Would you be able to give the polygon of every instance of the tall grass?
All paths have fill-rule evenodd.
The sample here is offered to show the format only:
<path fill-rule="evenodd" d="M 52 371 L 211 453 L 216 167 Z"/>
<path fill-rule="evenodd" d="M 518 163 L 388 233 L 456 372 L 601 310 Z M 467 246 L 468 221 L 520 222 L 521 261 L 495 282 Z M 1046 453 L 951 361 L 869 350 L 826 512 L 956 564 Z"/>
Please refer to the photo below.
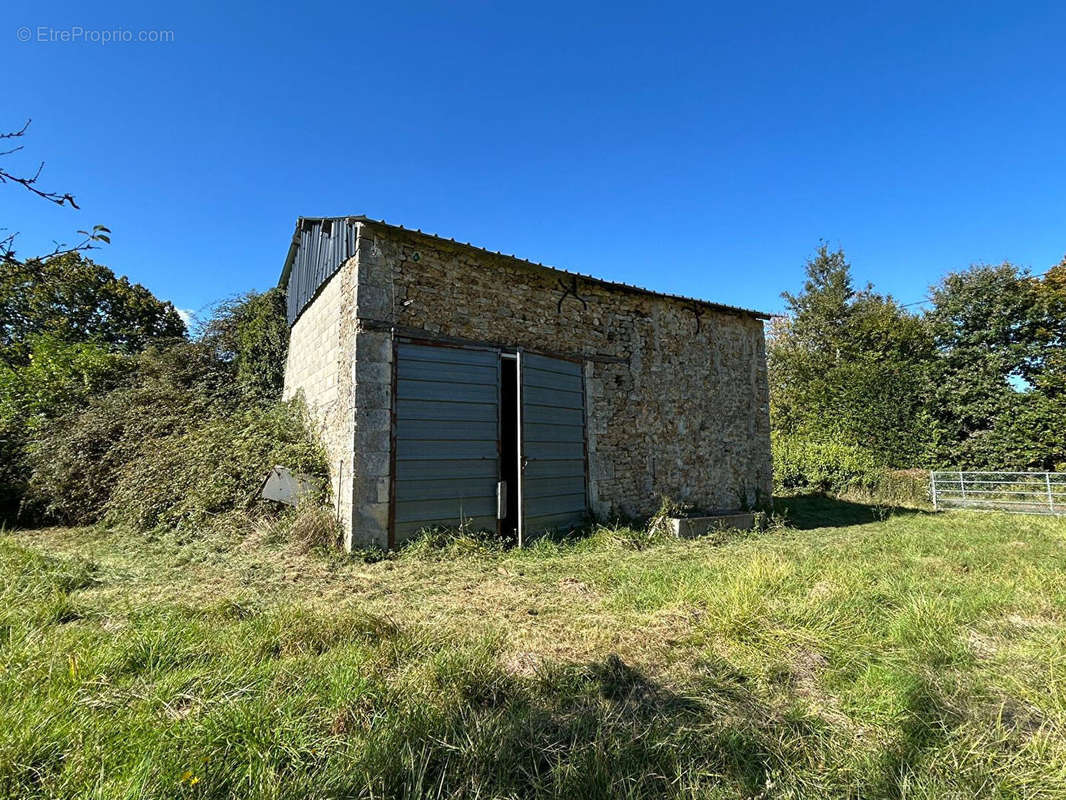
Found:
<path fill-rule="evenodd" d="M 730 540 L 680 542 L 607 527 L 579 542 L 543 540 L 525 551 L 506 551 L 492 543 L 441 541 L 371 565 L 311 553 L 235 550 L 225 559 L 198 564 L 188 551 L 154 542 L 148 569 L 143 546 L 109 533 L 69 540 L 18 535 L 0 543 L 0 797 L 300 797 L 1057 797 L 1066 792 L 1066 523 L 996 515 L 869 514 L 860 524 L 742 536 Z M 282 561 L 309 582 L 279 584 L 267 567 Z M 215 581 L 211 595 L 200 594 L 196 582 Z M 46 541 L 63 554 L 42 556 Z"/>

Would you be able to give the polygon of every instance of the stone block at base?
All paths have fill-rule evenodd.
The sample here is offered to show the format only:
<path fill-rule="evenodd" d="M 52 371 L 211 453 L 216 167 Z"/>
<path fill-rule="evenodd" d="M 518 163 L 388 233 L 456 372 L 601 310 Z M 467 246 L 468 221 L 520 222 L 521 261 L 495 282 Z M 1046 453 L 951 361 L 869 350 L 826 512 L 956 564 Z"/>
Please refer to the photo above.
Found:
<path fill-rule="evenodd" d="M 680 538 L 691 538 L 715 531 L 731 529 L 742 530 L 752 530 L 755 525 L 755 514 L 750 512 L 686 518 L 671 518 L 669 522 L 674 535 Z"/>

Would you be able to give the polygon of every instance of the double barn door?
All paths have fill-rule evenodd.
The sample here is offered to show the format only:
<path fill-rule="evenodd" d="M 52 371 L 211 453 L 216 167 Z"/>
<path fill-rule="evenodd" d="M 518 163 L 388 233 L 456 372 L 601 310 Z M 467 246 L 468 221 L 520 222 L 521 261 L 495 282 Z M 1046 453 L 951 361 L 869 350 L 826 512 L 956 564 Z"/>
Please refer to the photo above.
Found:
<path fill-rule="evenodd" d="M 392 525 L 394 544 L 400 544 L 424 528 L 468 526 L 476 530 L 493 530 L 515 538 L 518 543 L 545 530 L 574 527 L 585 522 L 587 511 L 584 385 L 580 363 L 523 352 L 507 353 L 492 349 L 401 343 L 397 345 L 396 362 Z"/>

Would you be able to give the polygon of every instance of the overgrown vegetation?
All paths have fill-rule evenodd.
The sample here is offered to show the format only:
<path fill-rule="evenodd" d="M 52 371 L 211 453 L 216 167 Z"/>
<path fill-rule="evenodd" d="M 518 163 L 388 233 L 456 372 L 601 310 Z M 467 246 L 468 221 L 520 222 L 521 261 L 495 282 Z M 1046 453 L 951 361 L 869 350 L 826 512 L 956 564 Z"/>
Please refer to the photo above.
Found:
<path fill-rule="evenodd" d="M 523 552 L 474 541 L 443 544 L 370 563 L 325 557 L 266 534 L 254 547 L 243 537 L 132 537 L 102 529 L 29 531 L 0 542 L 0 795 L 22 798 L 589 797 L 838 798 L 1057 797 L 1066 792 L 1066 593 L 1066 521 L 987 514 L 931 515 L 817 498 L 796 498 L 785 509 L 794 529 L 688 542 L 606 527 L 585 540 L 543 541 Z"/>
<path fill-rule="evenodd" d="M 870 287 L 856 291 L 845 254 L 822 245 L 808 264 L 802 293 L 784 293 L 789 313 L 772 324 L 768 349 L 775 476 L 780 488 L 807 487 L 831 491 L 869 487 L 883 481 L 885 470 L 924 467 L 959 467 L 969 469 L 1051 470 L 1066 467 L 1066 440 L 1061 434 L 1066 416 L 1066 260 L 1039 278 L 1010 264 L 979 266 L 949 275 L 932 290 L 928 310 L 916 314 Z"/>
<path fill-rule="evenodd" d="M 143 529 L 201 526 L 215 516 L 248 508 L 266 471 L 277 462 L 318 477 L 325 474 L 324 456 L 307 429 L 300 405 L 279 402 L 287 344 L 283 294 L 278 290 L 244 296 L 221 304 L 191 340 L 171 306 L 76 253 L 34 265 L 0 284 L 0 303 L 5 310 L 0 371 L 0 424 L 4 453 L 4 513 L 22 523 L 55 520 L 74 525 L 102 521 Z"/>

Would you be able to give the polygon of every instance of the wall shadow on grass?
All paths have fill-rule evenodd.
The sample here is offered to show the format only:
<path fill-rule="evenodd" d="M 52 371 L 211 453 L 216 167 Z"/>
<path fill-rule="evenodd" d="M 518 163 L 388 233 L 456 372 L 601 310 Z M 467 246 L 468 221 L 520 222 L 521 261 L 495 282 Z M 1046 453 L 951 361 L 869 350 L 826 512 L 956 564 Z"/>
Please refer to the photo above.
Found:
<path fill-rule="evenodd" d="M 400 719 L 378 752 L 389 755 L 370 770 L 354 768 L 352 774 L 364 776 L 343 787 L 352 796 L 420 796 L 427 787 L 446 796 L 496 796 L 542 798 L 652 798 L 724 790 L 724 796 L 763 796 L 783 766 L 804 763 L 817 739 L 817 726 L 810 718 L 785 716 L 761 705 L 736 673 L 709 663 L 690 696 L 679 695 L 612 655 L 598 662 L 557 666 L 535 676 L 494 676 L 486 687 L 483 673 L 477 686 L 463 687 L 461 703 L 441 713 Z"/>
<path fill-rule="evenodd" d="M 788 524 L 792 527 L 801 530 L 829 527 L 845 527 L 880 522 L 892 516 L 903 515 L 907 516 L 931 513 L 917 509 L 891 505 L 883 505 L 846 500 L 821 494 L 812 493 L 808 494 L 774 498 L 774 512 L 785 517 Z"/>

